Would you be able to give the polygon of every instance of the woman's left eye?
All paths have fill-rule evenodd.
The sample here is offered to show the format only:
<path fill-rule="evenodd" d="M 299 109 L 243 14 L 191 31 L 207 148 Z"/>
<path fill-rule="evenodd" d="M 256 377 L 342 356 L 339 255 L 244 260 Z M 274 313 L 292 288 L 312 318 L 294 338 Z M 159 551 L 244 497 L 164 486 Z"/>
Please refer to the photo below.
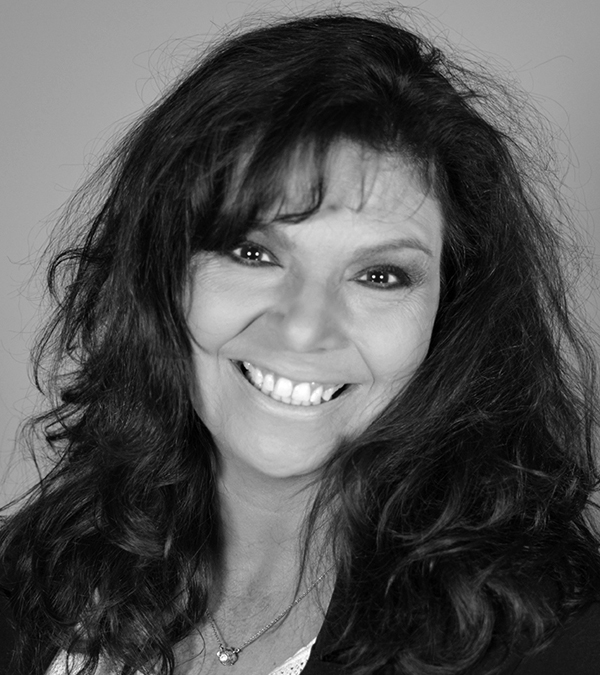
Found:
<path fill-rule="evenodd" d="M 238 262 L 248 265 L 273 264 L 276 262 L 273 256 L 260 245 L 250 242 L 245 242 L 231 250 L 231 257 Z"/>
<path fill-rule="evenodd" d="M 356 279 L 360 283 L 377 289 L 388 290 L 407 287 L 411 285 L 412 281 L 408 273 L 404 270 L 395 266 L 382 266 L 368 269 L 360 274 Z"/>

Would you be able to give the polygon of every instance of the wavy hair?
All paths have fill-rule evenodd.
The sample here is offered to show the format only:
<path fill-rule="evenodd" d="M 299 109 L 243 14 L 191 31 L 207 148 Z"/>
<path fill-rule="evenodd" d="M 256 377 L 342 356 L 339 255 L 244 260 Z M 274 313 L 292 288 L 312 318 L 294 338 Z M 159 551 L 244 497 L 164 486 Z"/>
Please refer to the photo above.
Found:
<path fill-rule="evenodd" d="M 454 63 L 430 43 L 389 19 L 333 14 L 277 22 L 226 39 L 201 59 L 134 125 L 65 214 L 75 242 L 52 259 L 47 280 L 57 307 L 34 355 L 40 387 L 47 380 L 57 400 L 50 410 L 32 422 L 57 461 L 22 508 L 4 523 L 2 550 L 14 580 L 23 660 L 39 673 L 45 650 L 85 648 L 84 673 L 91 673 L 103 654 L 124 672 L 174 672 L 173 645 L 203 620 L 210 584 L 218 568 L 220 529 L 215 486 L 216 451 L 211 436 L 192 408 L 191 348 L 184 307 L 191 257 L 199 250 L 228 251 L 271 210 L 282 207 L 290 163 L 301 157 L 312 177 L 301 210 L 286 217 L 298 223 L 317 210 L 327 189 L 327 157 L 336 144 L 348 141 L 368 150 L 407 157 L 441 204 L 445 222 L 441 299 L 428 355 L 410 383 L 360 437 L 343 440 L 327 462 L 307 532 L 325 510 L 332 512 L 331 535 L 339 565 L 337 587 L 344 592 L 336 654 L 350 673 L 396 672 L 416 675 L 461 673 L 480 663 L 498 664 L 515 650 L 542 647 L 558 624 L 598 592 L 598 541 L 585 512 L 596 481 L 593 360 L 568 306 L 569 281 L 561 271 L 561 212 L 539 187 L 545 171 L 531 159 L 531 147 L 515 138 L 514 116 L 497 108 L 503 92 L 492 81 Z"/>

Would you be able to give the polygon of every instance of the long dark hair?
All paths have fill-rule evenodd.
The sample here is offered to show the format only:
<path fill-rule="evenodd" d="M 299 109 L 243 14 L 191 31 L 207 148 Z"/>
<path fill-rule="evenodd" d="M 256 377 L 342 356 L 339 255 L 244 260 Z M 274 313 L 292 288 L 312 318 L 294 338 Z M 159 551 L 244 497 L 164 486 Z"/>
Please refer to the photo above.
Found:
<path fill-rule="evenodd" d="M 396 673 L 460 673 L 495 653 L 498 663 L 516 648 L 541 646 L 557 624 L 597 593 L 598 544 L 584 510 L 597 480 L 594 462 L 594 388 L 591 352 L 570 316 L 560 256 L 560 214 L 537 190 L 536 165 L 504 127 L 489 82 L 456 65 L 424 39 L 389 21 L 342 15 L 324 15 L 276 23 L 229 38 L 206 55 L 131 130 L 66 213 L 69 224 L 83 223 L 77 242 L 54 257 L 47 279 L 57 308 L 34 353 L 38 379 L 59 396 L 53 408 L 32 423 L 56 454 L 55 466 L 3 529 L 3 554 L 14 581 L 14 602 L 22 631 L 21 654 L 28 664 L 43 662 L 43 650 L 84 648 L 89 673 L 103 654 L 130 673 L 153 665 L 163 674 L 173 673 L 173 645 L 203 620 L 208 590 L 217 568 L 220 532 L 215 497 L 215 451 L 212 438 L 191 407 L 191 351 L 183 304 L 191 257 L 198 250 L 228 250 L 284 200 L 288 164 L 300 154 L 314 177 L 301 212 L 287 216 L 299 221 L 317 209 L 327 188 L 327 153 L 340 141 L 409 158 L 442 205 L 445 224 L 441 299 L 429 353 L 411 382 L 360 437 L 343 441 L 328 462 L 307 530 L 326 508 L 333 512 L 331 537 L 337 557 L 342 621 L 335 652 L 351 673 L 371 673 L 387 665 Z"/>

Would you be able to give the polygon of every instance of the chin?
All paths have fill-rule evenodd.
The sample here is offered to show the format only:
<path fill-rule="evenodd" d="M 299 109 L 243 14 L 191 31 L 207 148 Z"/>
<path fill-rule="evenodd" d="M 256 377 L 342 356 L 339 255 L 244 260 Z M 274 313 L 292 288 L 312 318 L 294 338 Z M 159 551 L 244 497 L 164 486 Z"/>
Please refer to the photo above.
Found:
<path fill-rule="evenodd" d="M 298 445 L 298 438 L 294 444 L 290 439 L 271 437 L 261 442 L 256 440 L 253 444 L 240 447 L 224 447 L 218 438 L 216 440 L 226 464 L 230 461 L 243 467 L 244 471 L 259 476 L 275 479 L 290 479 L 315 475 L 323 467 L 333 452 L 336 443 L 325 444 L 306 444 Z"/>

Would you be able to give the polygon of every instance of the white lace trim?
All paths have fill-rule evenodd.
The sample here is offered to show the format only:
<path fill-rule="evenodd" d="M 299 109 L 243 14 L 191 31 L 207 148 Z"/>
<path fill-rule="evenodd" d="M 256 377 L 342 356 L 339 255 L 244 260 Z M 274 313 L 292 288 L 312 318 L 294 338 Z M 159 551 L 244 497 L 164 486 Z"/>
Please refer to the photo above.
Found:
<path fill-rule="evenodd" d="M 270 672 L 269 675 L 299 675 L 304 668 L 310 656 L 311 650 L 316 640 L 316 636 L 310 643 L 301 648 L 281 665 Z M 67 663 L 72 667 L 76 665 L 82 665 L 83 661 L 82 657 L 75 655 L 68 657 L 65 652 L 61 652 L 55 659 L 46 673 L 46 675 L 64 675 L 68 672 Z M 95 672 L 95 675 L 110 675 L 109 671 L 106 669 L 106 665 L 101 662 L 98 668 Z"/>
<path fill-rule="evenodd" d="M 310 656 L 311 651 L 316 639 L 315 637 L 312 641 L 297 651 L 293 656 L 288 659 L 280 666 L 271 671 L 268 675 L 299 675 L 304 668 Z"/>

